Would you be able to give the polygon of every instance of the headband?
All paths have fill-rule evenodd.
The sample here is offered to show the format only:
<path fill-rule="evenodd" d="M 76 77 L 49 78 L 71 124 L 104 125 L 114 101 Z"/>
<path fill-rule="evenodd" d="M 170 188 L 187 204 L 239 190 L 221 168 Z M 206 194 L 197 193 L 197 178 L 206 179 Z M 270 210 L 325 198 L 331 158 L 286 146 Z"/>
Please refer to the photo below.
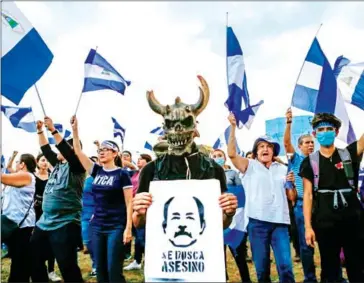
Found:
<path fill-rule="evenodd" d="M 321 121 L 323 122 L 319 122 L 314 128 L 315 131 L 317 128 L 324 127 L 332 127 L 336 128 L 334 124 L 326 121 Z"/>
<path fill-rule="evenodd" d="M 102 141 L 101 147 L 102 147 L 106 148 L 111 149 L 116 152 L 119 152 L 118 146 L 113 143 L 109 141 L 104 141 L 103 143 Z"/>

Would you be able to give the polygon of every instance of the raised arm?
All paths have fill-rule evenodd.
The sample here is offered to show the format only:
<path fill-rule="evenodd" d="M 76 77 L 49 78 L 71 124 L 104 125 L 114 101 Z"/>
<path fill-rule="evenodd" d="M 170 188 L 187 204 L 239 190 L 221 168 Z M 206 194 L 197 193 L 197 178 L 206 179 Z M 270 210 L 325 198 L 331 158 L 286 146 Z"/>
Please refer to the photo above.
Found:
<path fill-rule="evenodd" d="M 295 151 L 291 141 L 291 134 L 292 116 L 292 111 L 289 107 L 286 113 L 286 126 L 284 134 L 284 145 L 286 153 L 294 153 Z"/>
<path fill-rule="evenodd" d="M 71 117 L 71 123 L 73 134 L 73 145 L 75 153 L 77 156 L 83 167 L 87 172 L 91 173 L 94 164 L 82 150 L 78 131 L 78 121 L 75 115 Z"/>
<path fill-rule="evenodd" d="M 7 165 L 6 168 L 9 173 L 13 173 L 17 172 L 13 169 L 13 163 L 18 153 L 18 151 L 13 151 L 13 153 L 10 159 L 9 160 Z"/>
<path fill-rule="evenodd" d="M 16 187 L 20 188 L 30 184 L 32 180 L 30 174 L 22 171 L 20 171 L 20 172 L 8 174 L 1 174 L 1 183 L 5 185 Z"/>
<path fill-rule="evenodd" d="M 358 140 L 357 145 L 357 152 L 358 156 L 362 156 L 360 155 L 363 154 L 364 148 L 364 134 L 362 134 L 361 138 Z"/>
<path fill-rule="evenodd" d="M 241 173 L 245 173 L 249 165 L 249 160 L 237 154 L 236 147 L 236 138 L 235 134 L 236 126 L 236 120 L 233 113 L 230 113 L 229 117 L 228 118 L 231 125 L 231 127 L 228 144 L 228 155 L 231 160 L 233 164 Z"/>
<path fill-rule="evenodd" d="M 41 148 L 42 152 L 46 158 L 53 167 L 58 163 L 57 154 L 54 152 L 52 150 L 50 146 L 47 138 L 44 133 L 44 129 L 43 127 L 44 123 L 42 121 L 38 120 L 37 123 L 37 132 L 38 136 L 39 144 Z"/>

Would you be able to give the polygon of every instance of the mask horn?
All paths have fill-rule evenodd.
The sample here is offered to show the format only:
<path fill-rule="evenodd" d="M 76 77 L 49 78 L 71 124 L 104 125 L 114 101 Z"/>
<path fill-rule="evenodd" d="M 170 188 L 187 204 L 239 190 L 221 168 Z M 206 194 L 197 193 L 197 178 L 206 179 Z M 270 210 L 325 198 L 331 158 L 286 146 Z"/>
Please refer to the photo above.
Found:
<path fill-rule="evenodd" d="M 197 117 L 206 107 L 208 103 L 210 94 L 208 85 L 207 84 L 205 80 L 202 76 L 198 76 L 199 81 L 200 79 L 201 87 L 199 87 L 200 91 L 200 96 L 198 102 L 195 104 L 191 105 L 192 110 Z"/>
<path fill-rule="evenodd" d="M 147 96 L 147 100 L 150 107 L 155 113 L 162 115 L 164 115 L 166 110 L 166 107 L 164 106 L 156 99 L 153 91 L 147 91 L 146 96 Z"/>

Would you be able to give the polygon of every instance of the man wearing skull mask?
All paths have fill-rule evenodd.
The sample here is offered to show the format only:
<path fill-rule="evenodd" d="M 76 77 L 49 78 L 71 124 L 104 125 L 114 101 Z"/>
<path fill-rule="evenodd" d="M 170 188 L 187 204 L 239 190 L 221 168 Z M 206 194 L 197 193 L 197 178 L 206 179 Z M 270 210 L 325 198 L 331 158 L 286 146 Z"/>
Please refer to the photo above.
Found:
<path fill-rule="evenodd" d="M 161 105 L 155 97 L 153 91 L 147 91 L 147 98 L 149 105 L 154 112 L 163 116 L 164 120 L 163 129 L 165 133 L 164 139 L 153 148 L 157 155 L 157 159 L 147 164 L 140 173 L 139 182 L 139 188 L 133 202 L 133 222 L 136 227 L 141 227 L 145 225 L 146 216 L 146 212 L 152 201 L 152 196 L 149 192 L 149 188 L 150 182 L 155 180 L 210 179 L 219 179 L 222 194 L 219 198 L 219 204 L 223 211 L 223 225 L 226 229 L 230 224 L 237 207 L 237 200 L 234 195 L 226 192 L 227 189 L 224 169 L 200 151 L 198 146 L 194 143 L 194 137 L 199 136 L 198 132 L 196 128 L 197 123 L 196 118 L 206 107 L 209 99 L 209 89 L 207 84 L 202 76 L 197 76 L 201 83 L 199 100 L 196 104 L 188 105 L 184 103 L 177 97 L 174 105 Z"/>

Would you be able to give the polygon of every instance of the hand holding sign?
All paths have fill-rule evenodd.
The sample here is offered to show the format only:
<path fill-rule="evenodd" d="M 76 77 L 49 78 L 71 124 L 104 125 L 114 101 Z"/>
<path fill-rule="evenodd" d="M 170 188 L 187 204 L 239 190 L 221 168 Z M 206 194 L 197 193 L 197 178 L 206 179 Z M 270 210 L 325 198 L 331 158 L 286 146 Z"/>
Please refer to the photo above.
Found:
<path fill-rule="evenodd" d="M 146 211 L 152 203 L 152 196 L 150 193 L 142 192 L 144 193 L 140 193 L 136 194 L 133 200 L 133 210 L 139 215 L 143 215 L 143 217 L 146 213 Z"/>

